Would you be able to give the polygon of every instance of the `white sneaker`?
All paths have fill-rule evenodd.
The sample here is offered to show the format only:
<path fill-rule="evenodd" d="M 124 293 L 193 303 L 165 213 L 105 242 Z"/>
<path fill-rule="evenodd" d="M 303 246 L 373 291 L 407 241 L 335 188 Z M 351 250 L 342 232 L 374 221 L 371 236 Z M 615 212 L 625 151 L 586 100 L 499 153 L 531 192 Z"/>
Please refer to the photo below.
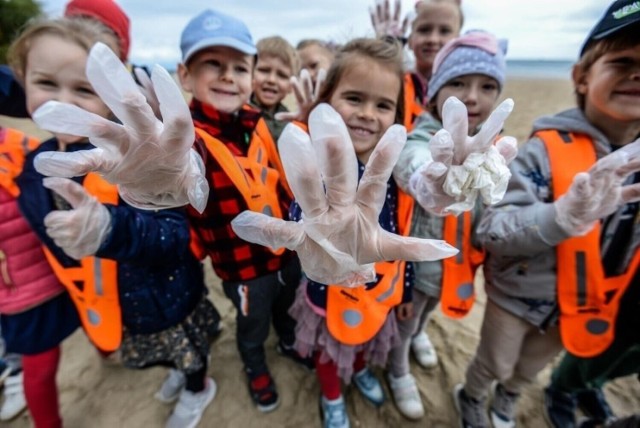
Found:
<path fill-rule="evenodd" d="M 186 383 L 186 378 L 183 372 L 171 368 L 160 389 L 155 393 L 154 397 L 159 401 L 166 403 L 171 403 L 177 400 Z"/>
<path fill-rule="evenodd" d="M 400 413 L 404 416 L 410 419 L 421 419 L 424 415 L 424 407 L 421 401 L 415 378 L 409 373 L 403 376 L 397 378 L 388 372 L 387 377 L 393 398 Z"/>
<path fill-rule="evenodd" d="M 167 428 L 195 428 L 198 424 L 206 408 L 215 397 L 217 389 L 216 383 L 213 379 L 208 377 L 206 380 L 206 385 L 204 390 L 197 393 L 193 393 L 184 389 L 179 393 L 179 400 L 168 420 L 165 426 Z"/>
<path fill-rule="evenodd" d="M 26 403 L 23 386 L 23 375 L 21 371 L 20 373 L 7 377 L 4 383 L 4 394 L 5 398 L 1 408 L 0 409 L 0 421 L 7 421 L 13 419 L 26 409 Z"/>
<path fill-rule="evenodd" d="M 425 368 L 432 368 L 437 366 L 438 362 L 436 351 L 426 332 L 422 331 L 412 338 L 411 343 L 411 348 L 419 365 Z"/>
<path fill-rule="evenodd" d="M 346 410 L 346 406 L 342 395 L 335 400 L 328 400 L 323 396 L 321 396 L 321 416 L 323 420 L 323 428 L 350 428 L 350 422 Z"/>

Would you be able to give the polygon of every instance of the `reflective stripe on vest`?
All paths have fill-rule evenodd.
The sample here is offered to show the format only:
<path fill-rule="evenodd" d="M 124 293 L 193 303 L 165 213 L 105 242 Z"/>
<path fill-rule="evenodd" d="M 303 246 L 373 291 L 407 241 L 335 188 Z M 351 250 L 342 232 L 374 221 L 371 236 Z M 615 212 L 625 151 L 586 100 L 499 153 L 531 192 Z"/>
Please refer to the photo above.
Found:
<path fill-rule="evenodd" d="M 44 252 L 55 274 L 68 291 L 78 311 L 85 332 L 92 342 L 99 348 L 105 351 L 114 351 L 120 346 L 122 335 L 122 323 L 117 284 L 117 263 L 112 260 L 93 257 L 84 257 L 80 262 L 80 266 L 64 268 L 47 248 L 43 246 Z M 87 192 L 94 196 L 102 203 L 118 204 L 118 198 L 117 188 L 109 183 L 94 173 L 88 173 L 82 184 Z"/>
<path fill-rule="evenodd" d="M 265 120 L 261 118 L 257 123 L 254 133 L 253 138 L 258 138 L 262 143 L 268 154 L 268 156 L 271 166 L 279 172 L 280 183 L 292 200 L 293 198 L 293 194 L 286 179 L 286 175 L 278 152 L 276 144 Z"/>
<path fill-rule="evenodd" d="M 332 336 L 340 342 L 349 345 L 359 345 L 372 339 L 385 323 L 388 314 L 391 309 L 401 303 L 403 294 L 405 269 L 406 265 L 405 261 L 392 261 L 375 263 L 375 271 L 380 279 L 374 288 L 367 290 L 365 284 L 354 287 L 346 287 L 335 285 L 329 285 L 327 291 L 327 300 L 326 317 L 327 327 Z M 401 235 L 405 236 L 409 233 L 413 208 L 413 199 L 398 189 L 398 228 Z"/>
<path fill-rule="evenodd" d="M 443 237 L 446 242 L 460 250 L 456 256 L 443 259 L 442 264 L 443 271 L 441 301 L 441 308 L 444 314 L 452 318 L 461 318 L 468 314 L 472 307 L 475 300 L 474 280 L 477 267 L 484 262 L 484 252 L 473 247 L 471 243 L 471 233 L 472 221 L 470 212 L 466 212 L 458 216 L 449 215 L 444 218 Z"/>
<path fill-rule="evenodd" d="M 5 128 L 0 131 L 5 136 L 0 143 L 0 186 L 7 190 L 11 196 L 18 197 L 19 193 L 19 189 L 14 180 L 22 171 L 24 160 L 27 154 L 36 148 L 39 143 L 37 139 L 28 137 L 23 133 L 17 130 L 9 128 Z"/>
<path fill-rule="evenodd" d="M 405 73 L 404 78 L 404 125 L 408 133 L 413 129 L 414 123 L 417 117 L 425 111 L 417 100 L 415 87 L 411 73 Z"/>
<path fill-rule="evenodd" d="M 556 246 L 557 258 L 557 291 L 561 315 L 560 320 L 560 332 L 564 346 L 571 353 L 580 357 L 591 357 L 599 354 L 606 350 L 614 339 L 615 322 L 620 300 L 635 273 L 640 261 L 640 250 L 636 252 L 626 272 L 618 276 L 605 278 L 600 245 L 601 226 L 599 222 L 586 236 L 569 238 Z M 582 134 L 561 134 L 556 131 L 539 131 L 535 135 L 543 141 L 547 149 L 553 180 L 554 201 L 567 191 L 577 173 L 587 171 L 596 161 L 596 153 L 591 138 Z"/>

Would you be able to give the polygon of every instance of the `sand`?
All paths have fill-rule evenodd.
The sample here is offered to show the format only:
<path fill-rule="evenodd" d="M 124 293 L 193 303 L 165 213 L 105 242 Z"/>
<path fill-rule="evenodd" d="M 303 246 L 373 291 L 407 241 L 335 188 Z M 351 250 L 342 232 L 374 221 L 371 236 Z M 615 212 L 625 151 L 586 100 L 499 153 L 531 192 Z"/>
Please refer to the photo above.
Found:
<path fill-rule="evenodd" d="M 62 416 L 67 428 L 94 427 L 162 427 L 172 408 L 156 401 L 152 396 L 164 379 L 165 369 L 137 371 L 103 363 L 82 332 L 78 331 L 64 343 L 61 367 L 58 375 Z M 208 283 L 213 300 L 223 315 L 225 328 L 221 336 L 212 347 L 212 361 L 209 373 L 217 382 L 218 394 L 204 414 L 200 427 L 320 427 L 318 411 L 319 388 L 314 376 L 277 354 L 273 333 L 266 345 L 268 362 L 281 394 L 281 407 L 269 414 L 261 414 L 252 404 L 248 394 L 241 364 L 235 344 L 235 311 L 221 291 L 220 281 L 208 271 Z M 482 279 L 478 278 L 478 301 L 470 315 L 461 321 L 452 321 L 437 312 L 427 329 L 437 349 L 440 359 L 438 367 L 426 371 L 412 361 L 412 372 L 416 377 L 427 415 L 419 422 L 410 422 L 400 415 L 389 399 L 379 410 L 367 404 L 353 387 L 346 387 L 345 394 L 353 427 L 457 427 L 451 395 L 452 386 L 462 381 L 466 367 L 476 348 L 485 300 L 482 288 Z M 551 114 L 574 105 L 568 81 L 553 80 L 510 79 L 505 89 L 505 96 L 515 99 L 515 110 L 505 125 L 505 134 L 516 136 L 520 142 L 526 141 L 533 119 L 544 114 Z M 518 424 L 522 427 L 545 427 L 542 415 L 542 389 L 547 382 L 550 372 L 548 368 L 539 375 L 537 382 L 526 389 L 519 403 Z M 610 383 L 605 390 L 615 412 L 622 416 L 640 411 L 640 384 L 634 377 Z M 3 426 L 18 428 L 30 426 L 29 417 L 24 414 L 16 420 Z M 34 130 L 28 122 L 11 121 L 0 118 L 0 124 Z"/>

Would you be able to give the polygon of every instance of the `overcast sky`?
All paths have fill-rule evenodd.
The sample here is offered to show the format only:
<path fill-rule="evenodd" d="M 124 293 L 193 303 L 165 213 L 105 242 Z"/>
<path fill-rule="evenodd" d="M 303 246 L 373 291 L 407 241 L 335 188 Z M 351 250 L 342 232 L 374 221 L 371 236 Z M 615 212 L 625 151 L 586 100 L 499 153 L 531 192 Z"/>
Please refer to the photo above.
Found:
<path fill-rule="evenodd" d="M 330 39 L 340 43 L 357 36 L 373 36 L 367 8 L 374 2 L 369 0 L 249 0 L 220 1 L 182 0 L 117 0 L 120 5 L 130 17 L 132 24 L 132 41 L 130 58 L 133 63 L 142 64 L 160 63 L 171 68 L 179 61 L 179 41 L 181 30 L 191 18 L 207 7 L 215 8 L 244 20 L 249 27 L 255 40 L 270 35 L 281 35 L 293 44 L 304 38 Z M 558 59 L 575 60 L 581 44 L 592 26 L 603 13 L 610 1 L 601 0 L 464 0 L 465 29 L 484 29 L 509 40 L 508 59 Z M 45 11 L 51 16 L 61 16 L 67 0 L 41 0 Z M 402 0 L 403 13 L 412 9 L 415 0 Z"/>

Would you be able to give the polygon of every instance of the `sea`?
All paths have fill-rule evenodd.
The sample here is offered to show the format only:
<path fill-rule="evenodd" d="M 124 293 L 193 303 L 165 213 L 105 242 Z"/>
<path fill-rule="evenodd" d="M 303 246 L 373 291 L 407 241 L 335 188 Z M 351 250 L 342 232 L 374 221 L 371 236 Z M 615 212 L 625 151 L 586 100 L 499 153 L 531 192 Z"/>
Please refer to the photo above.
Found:
<path fill-rule="evenodd" d="M 565 79 L 569 80 L 571 77 L 571 72 L 574 62 L 565 60 L 530 60 L 507 60 L 507 76 L 511 77 L 553 79 Z"/>

